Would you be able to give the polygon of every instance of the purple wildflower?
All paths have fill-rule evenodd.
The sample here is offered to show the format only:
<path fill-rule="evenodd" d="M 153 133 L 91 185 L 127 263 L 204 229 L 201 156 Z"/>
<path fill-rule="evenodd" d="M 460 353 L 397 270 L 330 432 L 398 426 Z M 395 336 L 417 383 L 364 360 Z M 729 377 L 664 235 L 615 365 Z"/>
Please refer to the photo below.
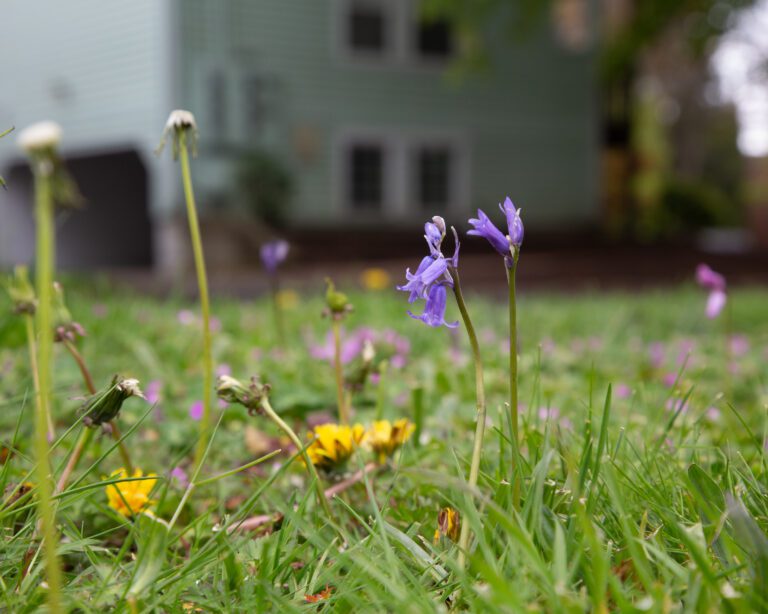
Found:
<path fill-rule="evenodd" d="M 286 259 L 289 251 L 289 244 L 285 241 L 281 240 L 277 240 L 262 245 L 260 251 L 261 260 L 265 268 L 269 274 L 275 274 L 278 265 Z"/>
<path fill-rule="evenodd" d="M 189 485 L 189 480 L 188 476 L 186 472 L 183 468 L 179 467 L 175 467 L 170 473 L 171 478 L 175 479 L 181 488 L 185 488 Z"/>
<path fill-rule="evenodd" d="M 439 216 L 434 216 L 431 221 L 425 224 L 425 236 L 431 255 L 423 258 L 415 274 L 411 274 L 410 269 L 406 270 L 407 283 L 396 288 L 401 291 L 409 292 L 409 303 L 413 303 L 418 299 L 426 299 L 426 304 L 424 312 L 421 316 L 416 316 L 412 312 L 408 312 L 411 317 L 418 319 L 431 326 L 438 326 L 445 325 L 452 328 L 458 325 L 458 322 L 451 324 L 445 322 L 444 317 L 446 302 L 446 286 L 453 287 L 453 279 L 449 271 L 449 267 L 457 268 L 460 244 L 456 231 L 452 228 L 455 240 L 455 249 L 452 257 L 446 259 L 441 250 L 441 245 L 445 236 L 446 222 Z"/>
<path fill-rule="evenodd" d="M 474 227 L 467 234 L 485 238 L 500 255 L 504 256 L 506 265 L 511 268 L 514 264 L 517 253 L 522 245 L 524 234 L 524 229 L 520 214 L 520 209 L 516 209 L 509 196 L 499 207 L 506 217 L 508 234 L 506 235 L 496 227 L 490 219 L 482 210 L 478 209 L 478 217 L 470 219 L 469 223 Z"/>
<path fill-rule="evenodd" d="M 159 380 L 151 380 L 145 388 L 145 397 L 148 402 L 153 405 L 159 402 L 161 397 L 162 382 Z"/>
<path fill-rule="evenodd" d="M 194 324 L 196 319 L 193 312 L 185 309 L 186 310 L 180 310 L 177 314 L 177 319 L 180 324 L 187 326 Z"/>
<path fill-rule="evenodd" d="M 710 292 L 707 301 L 705 311 L 706 316 L 710 319 L 716 318 L 720 313 L 724 307 L 727 301 L 725 277 L 711 269 L 708 265 L 702 263 L 697 266 L 696 273 L 697 284 Z"/>
<path fill-rule="evenodd" d="M 458 321 L 447 323 L 444 318 L 446 306 L 447 295 L 445 287 L 448 282 L 440 282 L 431 286 L 426 301 L 424 312 L 422 315 L 418 316 L 409 311 L 407 312 L 412 318 L 420 320 L 426 324 L 433 327 L 446 326 L 449 328 L 456 328 L 458 325 Z"/>
<path fill-rule="evenodd" d="M 198 400 L 191 405 L 189 409 L 189 415 L 192 420 L 199 421 L 202 417 L 204 408 L 202 401 Z"/>
<path fill-rule="evenodd" d="M 750 340 L 744 335 L 732 335 L 729 340 L 730 350 L 733 355 L 738 357 L 743 356 L 749 352 L 750 346 Z"/>

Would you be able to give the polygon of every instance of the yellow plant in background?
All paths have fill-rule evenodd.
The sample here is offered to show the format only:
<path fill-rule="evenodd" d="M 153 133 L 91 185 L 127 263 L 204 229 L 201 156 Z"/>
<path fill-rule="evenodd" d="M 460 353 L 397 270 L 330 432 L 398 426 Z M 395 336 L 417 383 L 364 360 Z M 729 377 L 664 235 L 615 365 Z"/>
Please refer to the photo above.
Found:
<path fill-rule="evenodd" d="M 292 290 L 280 290 L 275 297 L 280 308 L 286 310 L 293 310 L 299 305 L 300 299 L 298 293 Z"/>
<path fill-rule="evenodd" d="M 312 442 L 306 450 L 309 457 L 314 466 L 325 471 L 338 469 L 344 466 L 365 436 L 365 429 L 360 423 L 353 426 L 341 425 L 333 423 L 327 423 L 314 428 L 309 436 Z"/>
<path fill-rule="evenodd" d="M 362 284 L 365 289 L 375 291 L 379 291 L 392 288 L 392 283 L 391 278 L 387 271 L 381 268 L 367 268 L 361 273 L 360 278 Z"/>
<path fill-rule="evenodd" d="M 382 463 L 409 439 L 415 428 L 415 426 L 406 419 L 402 418 L 392 423 L 387 420 L 374 421 L 372 425 L 365 434 L 365 444 L 377 455 L 379 463 Z"/>
<path fill-rule="evenodd" d="M 446 537 L 455 542 L 459 539 L 460 520 L 458 511 L 449 507 L 441 509 L 438 514 L 437 523 L 437 528 L 435 531 L 433 540 L 435 544 L 439 543 L 441 537 Z"/>
<path fill-rule="evenodd" d="M 145 476 L 141 469 L 136 468 L 131 478 L 154 478 L 149 479 L 120 482 L 109 485 L 105 488 L 109 506 L 121 514 L 129 517 L 144 511 L 156 502 L 149 499 L 149 495 L 157 480 L 156 474 L 150 473 Z M 110 478 L 127 478 L 128 474 L 124 467 L 110 473 Z"/>

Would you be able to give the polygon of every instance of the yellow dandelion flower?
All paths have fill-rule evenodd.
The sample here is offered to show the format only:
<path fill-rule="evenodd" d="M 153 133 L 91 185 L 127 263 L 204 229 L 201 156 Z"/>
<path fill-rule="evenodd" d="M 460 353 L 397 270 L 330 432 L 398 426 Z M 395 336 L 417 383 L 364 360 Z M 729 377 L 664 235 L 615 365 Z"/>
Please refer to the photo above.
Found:
<path fill-rule="evenodd" d="M 121 482 L 109 485 L 105 488 L 109 506 L 124 516 L 132 516 L 145 510 L 156 502 L 149 499 L 149 495 L 157 480 L 155 473 L 150 473 L 145 476 L 150 479 Z M 110 473 L 110 478 L 124 478 L 129 477 L 124 467 Z M 132 478 L 138 478 L 145 477 L 141 469 L 135 469 Z"/>
<path fill-rule="evenodd" d="M 379 462 L 382 463 L 409 439 L 415 428 L 407 419 L 403 418 L 391 423 L 387 420 L 374 421 L 372 425 L 367 431 L 365 439 L 366 444 L 378 457 Z"/>
<path fill-rule="evenodd" d="M 437 528 L 434 534 L 434 542 L 436 545 L 443 536 L 455 542 L 459 539 L 460 519 L 458 511 L 449 507 L 441 509 L 438 514 L 437 523 Z"/>
<path fill-rule="evenodd" d="M 391 288 L 392 284 L 391 278 L 387 271 L 381 268 L 367 268 L 360 274 L 360 281 L 365 289 L 375 291 L 379 291 Z"/>
<path fill-rule="evenodd" d="M 307 448 L 307 453 L 312 463 L 321 470 L 328 471 L 343 467 L 363 439 L 365 432 L 364 426 L 357 424 L 351 427 L 332 423 L 316 426 L 309 436 L 313 443 Z"/>
<path fill-rule="evenodd" d="M 288 310 L 293 310 L 300 304 L 300 298 L 298 293 L 292 290 L 280 290 L 276 296 L 277 303 L 281 309 Z"/>

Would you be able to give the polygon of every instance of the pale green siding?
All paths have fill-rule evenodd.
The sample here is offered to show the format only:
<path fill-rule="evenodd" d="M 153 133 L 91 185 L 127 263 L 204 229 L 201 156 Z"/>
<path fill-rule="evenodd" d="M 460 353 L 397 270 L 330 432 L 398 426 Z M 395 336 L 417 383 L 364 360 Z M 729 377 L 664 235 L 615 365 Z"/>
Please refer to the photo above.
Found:
<path fill-rule="evenodd" d="M 202 144 L 201 168 L 210 140 L 209 127 L 210 74 L 218 70 L 224 74 L 226 106 L 230 113 L 224 142 L 241 146 L 253 141 L 243 127 L 242 82 L 250 73 L 271 75 L 278 82 L 262 143 L 281 151 L 292 164 L 300 187 L 294 211 L 297 222 L 335 223 L 340 219 L 355 221 L 339 194 L 339 162 L 335 143 L 349 129 L 377 129 L 397 138 L 426 133 L 450 133 L 466 146 L 470 161 L 468 195 L 454 215 L 463 216 L 475 206 L 491 207 L 508 192 L 526 211 L 527 221 L 563 225 L 597 218 L 597 135 L 593 80 L 594 57 L 591 53 L 573 54 L 558 47 L 548 30 L 525 41 L 508 45 L 497 41 L 493 72 L 486 76 L 469 76 L 459 84 L 451 84 L 442 70 L 412 64 L 357 62 L 339 52 L 336 11 L 342 0 L 230 0 L 196 0 L 185 5 L 181 41 L 184 52 L 184 87 L 200 121 Z M 318 150 L 310 161 L 300 161 L 294 146 L 294 135 L 299 128 L 314 134 Z M 223 164 L 202 173 L 201 182 L 216 191 L 229 179 Z M 406 222 L 425 213 L 409 206 L 388 219 Z"/>

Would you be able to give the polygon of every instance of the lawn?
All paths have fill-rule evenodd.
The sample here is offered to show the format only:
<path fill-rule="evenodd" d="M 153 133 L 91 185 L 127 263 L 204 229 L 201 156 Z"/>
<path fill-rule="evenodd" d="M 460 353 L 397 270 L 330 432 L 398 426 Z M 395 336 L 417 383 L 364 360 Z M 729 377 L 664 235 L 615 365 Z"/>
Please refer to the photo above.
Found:
<path fill-rule="evenodd" d="M 199 306 L 179 299 L 158 300 L 111 288 L 105 280 L 67 284 L 68 309 L 88 334 L 76 343 L 99 390 L 116 374 L 138 379 L 147 399 L 127 398 L 117 421 L 135 466 L 160 479 L 119 483 L 124 488 L 152 488 L 145 514 L 121 513 L 104 484 L 124 464 L 112 438 L 98 429 L 65 489 L 55 500 L 66 604 L 76 611 L 449 611 L 750 611 L 768 608 L 768 505 L 764 442 L 768 396 L 768 292 L 736 289 L 719 320 L 704 317 L 705 293 L 693 287 L 633 295 L 527 295 L 523 287 L 518 307 L 522 459 L 514 464 L 508 415 L 507 308 L 464 288 L 484 361 L 488 416 L 478 488 L 465 487 L 474 433 L 475 385 L 471 354 L 464 329 L 429 328 L 407 316 L 404 296 L 391 290 L 363 291 L 352 281 L 341 283 L 355 309 L 343 322 L 345 369 L 354 422 L 408 418 L 415 430 L 394 454 L 373 454 L 363 442 L 344 466 L 321 476 L 323 488 L 335 488 L 328 513 L 319 505 L 300 453 L 269 418 L 234 404 L 214 404 L 215 433 L 197 479 L 190 462 L 198 439 L 199 401 L 203 394 Z M 323 289 L 281 293 L 286 335 L 280 342 L 269 299 L 213 301 L 213 356 L 218 374 L 269 383 L 271 405 L 305 443 L 311 426 L 338 420 L 329 320 L 323 317 Z M 35 526 L 32 440 L 34 404 L 24 324 L 4 295 L 0 301 L 0 415 L 2 427 L 0 582 L 6 612 L 36 611 L 45 602 L 44 567 Z M 58 479 L 83 427 L 79 409 L 88 393 L 77 365 L 61 344 L 55 344 L 54 473 Z M 454 521 L 456 512 L 473 533 L 466 568 L 459 565 Z M 361 356 L 364 339 L 372 339 L 376 357 L 366 363 Z M 449 304 L 447 320 L 459 318 L 455 305 Z M 267 455 L 263 462 L 233 471 Z"/>

